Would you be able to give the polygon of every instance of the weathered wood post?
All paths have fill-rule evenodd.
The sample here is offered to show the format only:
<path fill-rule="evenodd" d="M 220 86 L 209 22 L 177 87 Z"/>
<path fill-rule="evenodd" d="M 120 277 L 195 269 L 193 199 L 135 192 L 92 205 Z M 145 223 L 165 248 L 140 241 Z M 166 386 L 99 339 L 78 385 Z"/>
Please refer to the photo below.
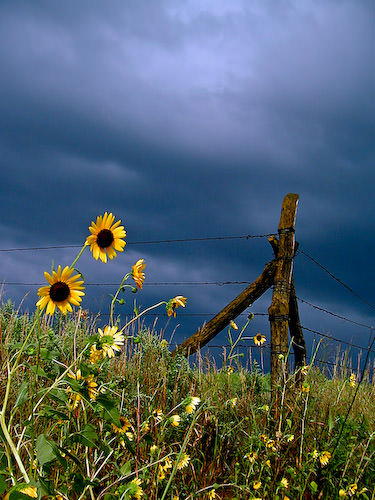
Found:
<path fill-rule="evenodd" d="M 297 370 L 302 368 L 306 363 L 306 346 L 299 316 L 298 305 L 293 276 L 292 273 L 289 300 L 289 331 L 292 342 L 295 360 L 295 369 Z M 271 235 L 268 240 L 272 247 L 276 258 L 278 254 L 279 243 L 277 238 L 275 235 Z M 297 384 L 301 384 L 301 371 L 297 375 Z M 298 248 L 298 242 L 295 242 L 295 254 Z"/>
<path fill-rule="evenodd" d="M 211 340 L 233 320 L 271 287 L 274 281 L 274 275 L 277 264 L 277 260 L 271 260 L 265 267 L 261 275 L 213 318 L 172 352 L 172 355 L 183 353 L 188 356 L 194 353 L 199 349 L 207 344 Z"/>
<path fill-rule="evenodd" d="M 279 403 L 277 386 L 282 376 L 282 366 L 285 362 L 285 369 L 288 370 L 288 363 L 287 359 L 288 345 L 289 305 L 294 253 L 295 253 L 295 227 L 296 213 L 299 195 L 290 193 L 284 197 L 278 231 L 279 236 L 276 269 L 274 277 L 272 302 L 268 310 L 271 333 L 271 389 L 276 409 Z M 284 356 L 283 360 L 280 359 L 280 355 Z"/>

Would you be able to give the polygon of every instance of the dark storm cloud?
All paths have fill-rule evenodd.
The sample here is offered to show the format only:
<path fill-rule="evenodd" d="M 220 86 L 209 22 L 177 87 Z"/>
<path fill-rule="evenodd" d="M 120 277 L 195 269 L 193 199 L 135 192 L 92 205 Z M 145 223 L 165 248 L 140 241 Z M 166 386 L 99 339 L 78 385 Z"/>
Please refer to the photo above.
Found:
<path fill-rule="evenodd" d="M 166 1 L 143 4 L 139 2 L 2 2 L 0 9 L 0 94 L 0 140 L 2 179 L 2 247 L 81 243 L 91 220 L 106 209 L 125 220 L 129 241 L 270 232 L 276 231 L 282 198 L 288 192 L 298 192 L 301 197 L 297 220 L 297 240 L 372 302 L 372 287 L 366 276 L 374 274 L 373 205 L 374 120 L 372 2 L 309 2 L 213 2 L 209 3 Z M 215 243 L 127 247 L 126 267 L 141 254 L 148 260 L 150 281 L 254 280 L 272 254 L 267 242 L 241 240 L 235 243 Z M 368 309 L 317 270 L 300 255 L 296 261 L 296 280 L 300 294 L 329 304 L 340 313 L 368 315 Z M 7 280 L 37 280 L 52 256 L 8 255 L 2 272 Z M 239 292 L 239 288 L 182 289 L 177 292 L 189 295 L 192 310 L 219 309 Z M 116 281 L 125 264 L 116 263 L 98 268 L 88 259 L 82 263 L 86 274 L 95 273 L 95 281 Z M 58 254 L 65 266 L 74 258 L 74 251 Z M 157 299 L 161 290 L 149 291 L 144 298 Z"/>

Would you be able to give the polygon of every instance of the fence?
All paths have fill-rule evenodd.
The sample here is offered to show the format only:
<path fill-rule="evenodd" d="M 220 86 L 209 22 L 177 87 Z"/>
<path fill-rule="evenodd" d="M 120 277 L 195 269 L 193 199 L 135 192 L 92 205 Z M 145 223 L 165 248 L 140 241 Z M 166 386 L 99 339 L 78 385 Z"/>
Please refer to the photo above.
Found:
<path fill-rule="evenodd" d="M 254 282 L 244 281 L 202 281 L 186 282 L 182 281 L 164 282 L 145 282 L 143 286 L 175 286 L 179 285 L 198 286 L 224 286 L 229 285 L 248 286 L 218 314 L 210 314 L 213 318 L 193 335 L 176 347 L 175 353 L 183 352 L 189 355 L 208 343 L 234 319 L 250 306 L 268 289 L 272 289 L 273 298 L 268 313 L 254 313 L 260 316 L 268 316 L 271 329 L 271 343 L 264 346 L 271 352 L 271 367 L 272 387 L 275 388 L 280 371 L 279 353 L 285 355 L 288 350 L 288 328 L 293 340 L 293 346 L 297 367 L 308 362 L 304 337 L 304 332 L 323 338 L 327 341 L 336 343 L 365 352 L 367 357 L 375 352 L 372 348 L 374 340 L 374 327 L 343 316 L 318 305 L 312 303 L 296 294 L 293 278 L 293 261 L 296 256 L 302 256 L 318 267 L 347 291 L 371 308 L 375 306 L 338 278 L 321 263 L 295 242 L 294 229 L 298 195 L 287 195 L 284 199 L 277 238 L 275 232 L 266 234 L 174 239 L 128 242 L 127 245 L 164 244 L 229 240 L 249 240 L 257 238 L 267 238 L 273 249 L 275 258 L 266 265 L 262 273 Z M 338 319 L 368 330 L 369 337 L 368 346 L 360 345 L 300 324 L 298 305 L 300 303 Z M 0 249 L 0 252 L 12 252 L 39 251 L 55 249 L 80 248 L 80 245 L 63 245 L 57 246 Z M 34 287 L 43 286 L 43 283 L 5 282 L 7 286 L 26 286 Z M 116 286 L 118 283 L 85 283 L 85 287 Z M 179 316 L 208 316 L 207 312 L 187 313 L 181 312 Z M 329 361 L 317 358 L 316 361 L 327 364 L 334 364 Z M 251 346 L 239 344 L 238 347 L 249 348 Z M 211 344 L 210 347 L 226 347 Z"/>

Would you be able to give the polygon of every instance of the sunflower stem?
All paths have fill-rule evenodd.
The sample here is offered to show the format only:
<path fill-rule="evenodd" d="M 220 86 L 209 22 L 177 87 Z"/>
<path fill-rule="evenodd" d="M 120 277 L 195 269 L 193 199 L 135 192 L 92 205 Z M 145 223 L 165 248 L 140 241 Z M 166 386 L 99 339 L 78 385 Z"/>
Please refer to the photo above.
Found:
<path fill-rule="evenodd" d="M 122 331 L 135 321 L 145 314 L 151 310 L 156 308 L 164 304 L 166 305 L 169 304 L 165 301 L 162 301 L 158 303 L 152 306 L 151 306 L 140 313 L 138 314 L 124 325 L 124 327 L 120 330 Z"/>
<path fill-rule="evenodd" d="M 85 243 L 71 265 L 70 264 L 70 269 L 73 269 L 75 265 L 81 256 L 88 245 L 86 242 Z"/>
<path fill-rule="evenodd" d="M 131 273 L 127 273 L 124 277 L 117 291 L 112 300 L 110 308 L 110 320 L 112 328 L 114 326 L 113 321 L 113 315 L 114 305 L 120 292 L 122 287 L 127 279 L 131 276 Z"/>

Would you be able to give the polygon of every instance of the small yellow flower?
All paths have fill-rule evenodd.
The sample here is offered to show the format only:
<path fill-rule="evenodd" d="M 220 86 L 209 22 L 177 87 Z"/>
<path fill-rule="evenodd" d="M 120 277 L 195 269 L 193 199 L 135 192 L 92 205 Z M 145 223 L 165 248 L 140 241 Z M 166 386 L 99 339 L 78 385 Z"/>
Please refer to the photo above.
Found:
<path fill-rule="evenodd" d="M 125 432 L 125 434 L 129 441 L 133 441 L 134 439 L 134 434 L 131 432 Z"/>
<path fill-rule="evenodd" d="M 232 320 L 230 321 L 230 325 L 234 330 L 238 330 L 238 327 L 236 323 Z"/>
<path fill-rule="evenodd" d="M 83 280 L 76 281 L 82 276 L 78 274 L 71 276 L 74 270 L 67 266 L 62 270 L 59 264 L 57 272 L 52 270 L 52 276 L 48 273 L 44 271 L 44 276 L 49 285 L 39 288 L 38 293 L 41 298 L 37 301 L 36 305 L 42 312 L 47 306 L 46 314 L 52 316 L 54 313 L 57 306 L 63 315 L 73 311 L 71 304 L 79 306 L 84 294 Z"/>
<path fill-rule="evenodd" d="M 313 459 L 317 459 L 319 456 L 319 454 L 317 450 L 314 450 L 312 453 L 312 457 Z"/>
<path fill-rule="evenodd" d="M 137 264 L 133 265 L 131 273 L 134 280 L 136 284 L 139 289 L 142 289 L 144 280 L 145 280 L 145 275 L 143 272 L 146 266 L 144 259 L 140 259 L 135 263 Z"/>
<path fill-rule="evenodd" d="M 331 458 L 331 453 L 327 451 L 325 451 L 320 454 L 319 459 L 322 466 L 326 466 Z"/>
<path fill-rule="evenodd" d="M 268 460 L 267 459 L 266 464 L 269 468 L 271 468 L 271 464 L 270 460 Z"/>
<path fill-rule="evenodd" d="M 310 367 L 309 365 L 304 365 L 301 369 L 301 373 L 305 376 L 306 376 Z"/>
<path fill-rule="evenodd" d="M 146 433 L 148 433 L 150 429 L 150 427 L 147 421 L 143 423 L 142 426 L 142 431 Z"/>
<path fill-rule="evenodd" d="M 122 425 L 120 428 L 116 426 L 116 425 L 112 423 L 111 426 L 113 430 L 114 433 L 124 434 L 130 429 L 131 425 L 130 421 L 125 417 L 121 416 L 120 417 L 120 421 Z"/>
<path fill-rule="evenodd" d="M 310 385 L 308 384 L 303 384 L 302 387 L 302 392 L 307 393 L 307 395 L 310 391 Z"/>
<path fill-rule="evenodd" d="M 96 223 L 92 222 L 89 228 L 91 235 L 86 238 L 86 245 L 90 245 L 90 250 L 92 251 L 94 259 L 98 260 L 100 258 L 101 262 L 107 263 L 107 254 L 110 259 L 112 259 L 117 256 L 116 250 L 120 252 L 124 250 L 126 243 L 123 239 L 126 235 L 124 228 L 124 226 L 120 226 L 121 220 L 114 223 L 115 218 L 112 213 L 105 212 L 105 215 L 97 217 Z"/>
<path fill-rule="evenodd" d="M 131 493 L 131 496 L 134 496 L 138 500 L 139 500 L 144 493 L 143 490 L 140 485 L 141 484 L 141 480 L 138 478 L 131 480 L 131 484 L 132 484 L 136 485 L 135 492 L 136 493 Z"/>
<path fill-rule="evenodd" d="M 170 300 L 169 301 L 166 306 L 166 308 L 168 316 L 170 316 L 174 315 L 176 318 L 176 314 L 175 309 L 180 306 L 185 307 L 186 305 L 187 298 L 180 295 L 179 295 Z"/>
<path fill-rule="evenodd" d="M 175 427 L 179 426 L 179 425 L 181 418 L 178 414 L 177 414 L 170 416 L 171 424 L 171 425 Z"/>
<path fill-rule="evenodd" d="M 260 489 L 261 485 L 262 485 L 261 481 L 254 481 L 253 484 L 253 489 L 256 490 Z"/>
<path fill-rule="evenodd" d="M 178 495 L 174 495 L 173 498 L 173 500 L 179 500 L 179 496 Z"/>
<path fill-rule="evenodd" d="M 264 435 L 266 434 L 261 434 L 260 439 L 261 441 L 265 443 L 268 442 L 269 439 L 268 436 Z"/>
<path fill-rule="evenodd" d="M 344 489 L 340 489 L 339 492 L 339 497 L 341 498 L 345 498 L 347 497 L 347 493 Z"/>
<path fill-rule="evenodd" d="M 177 467 L 177 469 L 180 470 L 184 468 L 188 465 L 190 461 L 190 457 L 188 454 L 184 453 L 183 453 L 180 458 Z"/>
<path fill-rule="evenodd" d="M 258 458 L 258 454 L 255 452 L 251 452 L 247 454 L 243 457 L 246 459 L 246 458 L 248 459 L 250 463 L 254 463 L 257 458 Z"/>
<path fill-rule="evenodd" d="M 110 327 L 112 326 L 105 326 L 104 331 L 100 328 L 98 328 L 99 336 L 99 341 L 103 351 L 103 357 L 108 356 L 109 359 L 115 356 L 115 352 L 121 352 L 121 347 L 124 343 L 124 336 L 122 332 L 118 332 L 118 327 L 116 326 Z"/>
<path fill-rule="evenodd" d="M 356 377 L 354 373 L 352 373 L 350 377 L 350 385 L 351 387 L 355 387 L 356 383 Z"/>
<path fill-rule="evenodd" d="M 154 444 L 154 446 L 153 444 L 150 448 L 150 453 L 154 453 L 158 450 L 158 446 Z"/>
<path fill-rule="evenodd" d="M 231 366 L 226 369 L 228 370 L 226 370 L 228 375 L 229 375 L 233 374 L 234 370 L 232 366 Z"/>
<path fill-rule="evenodd" d="M 266 337 L 260 333 L 259 333 L 254 336 L 254 343 L 259 346 L 266 342 Z"/>
<path fill-rule="evenodd" d="M 236 396 L 234 399 L 233 397 L 230 401 L 232 407 L 235 407 L 237 405 L 238 399 Z"/>
<path fill-rule="evenodd" d="M 356 492 L 358 488 L 357 484 L 355 483 L 351 484 L 350 484 L 348 488 L 348 492 L 349 496 L 353 496 Z"/>
<path fill-rule="evenodd" d="M 289 487 L 289 483 L 288 480 L 284 477 L 283 477 L 280 482 L 282 487 L 286 489 L 290 488 Z"/>
<path fill-rule="evenodd" d="M 162 466 L 164 471 L 167 471 L 172 468 L 173 464 L 170 458 L 168 457 L 166 457 L 164 461 L 164 465 Z"/>
<path fill-rule="evenodd" d="M 90 349 L 90 355 L 89 359 L 91 364 L 97 364 L 103 356 L 103 352 L 101 349 L 97 349 L 96 345 L 92 345 Z"/>
<path fill-rule="evenodd" d="M 160 342 L 160 346 L 163 348 L 169 347 L 168 346 L 168 341 L 165 339 L 164 339 Z"/>
<path fill-rule="evenodd" d="M 273 439 L 269 439 L 266 443 L 266 447 L 269 448 L 271 448 L 274 452 L 276 449 L 275 444 L 276 444 L 274 440 Z"/>
<path fill-rule="evenodd" d="M 32 498 L 37 498 L 38 496 L 37 491 L 37 487 L 26 485 L 28 484 L 22 484 L 24 485 L 19 485 L 9 491 L 4 498 L 4 500 L 9 500 L 9 495 L 10 497 L 11 492 L 15 491 L 19 491 L 19 492 Z"/>
<path fill-rule="evenodd" d="M 294 439 L 294 435 L 292 434 L 291 436 L 290 434 L 287 438 L 287 442 L 292 442 Z"/>
<path fill-rule="evenodd" d="M 98 395 L 98 391 L 97 388 L 98 384 L 95 382 L 93 373 L 92 375 L 91 373 L 89 376 L 84 379 L 87 386 L 89 396 L 91 401 L 94 401 Z"/>
<path fill-rule="evenodd" d="M 201 400 L 199 397 L 191 397 L 189 402 L 185 407 L 185 409 L 186 413 L 190 414 L 193 413 L 193 412 L 199 404 Z"/>
<path fill-rule="evenodd" d="M 215 489 L 213 489 L 208 492 L 208 496 L 209 500 L 213 500 L 217 498 L 218 498 L 218 497 L 216 493 Z"/>
<path fill-rule="evenodd" d="M 152 413 L 155 420 L 155 424 L 156 422 L 157 424 L 161 422 L 163 417 L 163 414 L 161 409 L 157 409 L 152 412 L 154 413 Z"/>
<path fill-rule="evenodd" d="M 288 496 L 284 495 L 283 498 L 283 500 L 290 500 L 290 498 Z"/>
<path fill-rule="evenodd" d="M 159 481 L 161 481 L 166 478 L 165 472 L 162 466 L 160 464 L 158 467 L 158 476 L 157 476 Z"/>

